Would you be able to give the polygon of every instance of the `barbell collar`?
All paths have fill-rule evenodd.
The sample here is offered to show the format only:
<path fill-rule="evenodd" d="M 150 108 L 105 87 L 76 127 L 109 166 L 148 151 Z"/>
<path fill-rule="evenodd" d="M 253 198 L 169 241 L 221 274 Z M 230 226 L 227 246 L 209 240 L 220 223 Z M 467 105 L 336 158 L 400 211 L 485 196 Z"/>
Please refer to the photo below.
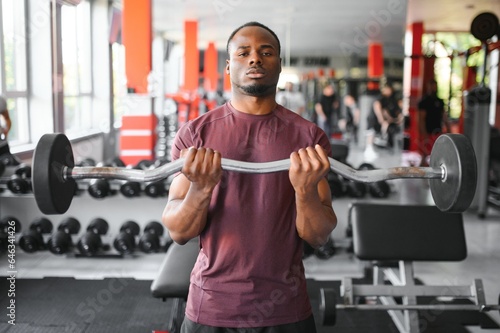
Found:
<path fill-rule="evenodd" d="M 72 168 L 68 167 L 63 167 L 63 178 L 76 180 L 94 178 L 115 179 L 142 182 L 150 182 L 162 180 L 169 176 L 181 171 L 184 164 L 184 157 L 156 168 L 149 170 L 142 170 L 114 167 L 76 167 Z M 350 180 L 366 183 L 395 179 L 408 178 L 445 179 L 447 171 L 443 168 L 419 167 L 395 167 L 383 169 L 365 170 L 356 170 L 332 158 L 329 158 L 331 172 L 332 171 Z M 263 174 L 289 170 L 291 164 L 290 159 L 286 159 L 269 162 L 245 162 L 222 158 L 221 163 L 223 170 L 244 173 Z"/>

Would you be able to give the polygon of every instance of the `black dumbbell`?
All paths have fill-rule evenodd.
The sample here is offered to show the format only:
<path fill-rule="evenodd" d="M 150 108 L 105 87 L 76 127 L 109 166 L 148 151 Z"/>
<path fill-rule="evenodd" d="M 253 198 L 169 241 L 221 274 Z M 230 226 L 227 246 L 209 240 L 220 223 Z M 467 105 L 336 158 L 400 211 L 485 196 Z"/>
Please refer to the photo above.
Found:
<path fill-rule="evenodd" d="M 20 221 L 16 218 L 12 216 L 4 216 L 0 221 L 0 253 L 5 253 L 8 249 L 8 245 L 13 243 L 9 241 L 9 237 L 17 233 L 20 233 L 22 227 Z"/>
<path fill-rule="evenodd" d="M 157 182 L 152 182 L 146 185 L 144 191 L 147 196 L 154 198 L 161 197 L 165 196 L 168 192 L 166 189 L 165 184 L 163 181 L 155 181 Z"/>
<path fill-rule="evenodd" d="M 53 228 L 52 222 L 48 219 L 44 217 L 39 217 L 34 220 L 31 224 L 29 230 L 20 237 L 19 242 L 20 248 L 24 251 L 28 253 L 32 253 L 46 249 L 46 247 L 43 236 L 45 234 L 49 234 L 52 232 Z"/>
<path fill-rule="evenodd" d="M 106 246 L 102 243 L 101 235 L 105 235 L 107 233 L 109 226 L 106 220 L 99 218 L 94 218 L 89 224 L 86 232 L 80 239 L 77 244 L 77 248 L 82 255 L 89 256 L 93 256 L 103 250 L 106 250 Z"/>
<path fill-rule="evenodd" d="M 327 178 L 332 196 L 332 197 L 337 198 L 339 198 L 345 196 L 346 192 L 347 191 L 345 182 L 342 180 L 340 176 L 332 172 L 328 173 Z"/>
<path fill-rule="evenodd" d="M 6 216 L 0 219 L 0 231 L 2 231 L 7 234 L 8 234 L 13 231 L 15 232 L 13 233 L 20 233 L 22 229 L 22 227 L 21 223 L 16 217 L 12 216 Z"/>
<path fill-rule="evenodd" d="M 11 177 L 7 183 L 7 186 L 10 191 L 15 194 L 24 194 L 28 193 L 31 189 L 31 166 L 25 164 L 21 164 L 15 169 L 14 173 Z"/>
<path fill-rule="evenodd" d="M 155 162 L 150 160 L 140 160 L 134 167 L 134 169 L 143 170 L 147 170 L 151 169 L 155 167 Z"/>
<path fill-rule="evenodd" d="M 131 198 L 135 197 L 140 196 L 141 190 L 141 183 L 134 181 L 125 181 L 120 187 L 120 192 L 126 197 Z M 154 162 L 149 160 L 141 160 L 132 168 L 140 170 L 146 170 L 150 169 L 154 167 Z"/>
<path fill-rule="evenodd" d="M 120 187 L 120 193 L 126 197 L 131 198 L 135 197 L 140 196 L 141 190 L 141 185 L 139 182 L 131 181 L 125 181 Z"/>
<path fill-rule="evenodd" d="M 152 221 L 147 223 L 145 227 L 142 235 L 139 241 L 139 247 L 142 252 L 147 253 L 159 252 L 161 249 L 161 244 L 160 239 L 164 232 L 164 228 L 162 224 L 156 221 Z"/>
<path fill-rule="evenodd" d="M 47 244 L 48 248 L 51 253 L 60 255 L 68 252 L 74 245 L 72 238 L 72 235 L 78 234 L 81 226 L 79 221 L 75 218 L 71 217 L 67 217 L 59 224 L 57 232 L 50 238 Z"/>
<path fill-rule="evenodd" d="M 121 226 L 119 235 L 115 239 L 113 243 L 114 248 L 119 252 L 123 254 L 130 254 L 134 252 L 136 247 L 136 241 L 135 237 L 140 233 L 140 228 L 138 224 L 134 221 L 127 221 Z"/>
<path fill-rule="evenodd" d="M 390 187 L 387 181 L 379 181 L 377 182 L 365 184 L 366 185 L 371 196 L 375 198 L 385 198 L 389 196 L 390 192 Z M 363 163 L 357 168 L 360 170 L 372 170 L 376 169 L 374 165 L 367 163 Z"/>
<path fill-rule="evenodd" d="M 76 164 L 76 166 L 83 167 L 94 166 L 96 165 L 96 161 L 92 158 L 86 158 Z"/>
<path fill-rule="evenodd" d="M 335 248 L 334 243 L 332 237 L 329 237 L 328 241 L 323 245 L 318 248 L 315 249 L 314 254 L 320 259 L 328 259 L 334 255 L 335 253 Z"/>
<path fill-rule="evenodd" d="M 93 198 L 100 199 L 104 198 L 110 195 L 111 193 L 111 187 L 108 180 L 104 179 L 92 179 L 89 184 L 88 188 L 88 192 Z"/>
<path fill-rule="evenodd" d="M 118 157 L 114 157 L 112 158 L 107 160 L 105 163 L 106 166 L 115 167 L 124 167 L 126 166 L 124 162 Z"/>

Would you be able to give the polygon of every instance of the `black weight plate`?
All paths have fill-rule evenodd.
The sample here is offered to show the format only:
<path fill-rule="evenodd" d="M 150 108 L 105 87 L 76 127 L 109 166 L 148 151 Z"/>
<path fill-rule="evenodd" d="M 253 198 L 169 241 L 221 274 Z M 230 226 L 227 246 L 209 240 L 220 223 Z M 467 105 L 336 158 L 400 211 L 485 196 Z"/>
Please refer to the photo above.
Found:
<path fill-rule="evenodd" d="M 336 324 L 336 310 L 337 298 L 335 290 L 330 288 L 320 288 L 320 303 L 319 307 L 320 323 L 325 326 L 332 326 Z"/>
<path fill-rule="evenodd" d="M 442 165 L 446 170 L 446 180 L 430 179 L 430 186 L 431 192 L 436 205 L 440 210 L 448 212 L 462 212 L 469 208 L 475 195 L 477 180 L 477 167 L 475 153 L 470 141 L 466 136 L 459 134 L 444 134 L 437 139 L 432 149 L 430 161 L 430 167 L 440 169 Z"/>
<path fill-rule="evenodd" d="M 499 26 L 499 22 L 498 17 L 493 13 L 489 12 L 485 12 L 476 16 L 472 21 L 470 31 L 473 36 L 481 41 L 485 41 L 497 34 Z"/>
<path fill-rule="evenodd" d="M 38 143 L 34 153 L 32 170 L 33 174 L 32 180 L 33 184 L 33 190 L 37 205 L 42 213 L 47 214 L 63 214 L 68 210 L 76 190 L 76 182 L 71 178 L 63 179 L 63 168 L 66 166 L 72 168 L 74 167 L 74 159 L 71 144 L 68 139 L 64 134 L 56 133 L 54 134 L 46 134 L 42 136 Z"/>

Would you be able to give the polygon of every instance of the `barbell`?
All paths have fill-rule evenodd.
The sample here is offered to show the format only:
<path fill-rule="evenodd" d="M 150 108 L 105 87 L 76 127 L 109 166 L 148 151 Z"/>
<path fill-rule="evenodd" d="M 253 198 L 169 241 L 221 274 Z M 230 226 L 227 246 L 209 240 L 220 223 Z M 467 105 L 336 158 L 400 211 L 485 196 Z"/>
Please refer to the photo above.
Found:
<path fill-rule="evenodd" d="M 475 193 L 477 178 L 477 170 L 475 154 L 469 139 L 462 134 L 443 134 L 436 140 L 431 154 L 429 167 L 394 167 L 385 169 L 365 170 L 356 170 L 336 160 L 329 158 L 331 171 L 351 180 L 365 183 L 404 178 L 414 178 L 429 179 L 431 192 L 436 205 L 440 210 L 448 212 L 464 212 L 470 205 Z M 162 180 L 182 170 L 184 162 L 182 158 L 150 170 L 139 170 L 120 167 L 101 167 L 89 166 L 75 167 L 71 143 L 65 135 L 60 133 L 50 133 L 42 136 L 35 149 L 33 160 L 33 168 L 32 182 L 35 199 L 40 211 L 46 214 L 63 214 L 68 210 L 77 187 L 76 180 L 87 179 L 116 179 L 141 182 L 152 182 Z M 288 170 L 290 166 L 290 159 L 259 163 L 245 162 L 222 158 L 221 162 L 223 170 L 245 173 L 269 173 Z"/>
<path fill-rule="evenodd" d="M 339 303 L 336 290 L 331 288 L 321 288 L 319 298 L 319 319 L 321 324 L 325 326 L 335 326 L 337 319 L 337 310 L 354 311 L 418 311 L 434 311 L 438 312 L 445 311 L 474 311 L 483 313 L 491 311 L 500 311 L 500 294 L 498 300 L 499 304 L 486 304 L 482 288 L 479 295 L 472 293 L 473 285 L 465 286 L 423 286 L 414 286 L 409 289 L 410 293 L 416 291 L 420 291 L 419 296 L 447 296 L 459 299 L 479 299 L 468 303 L 441 303 L 417 304 L 351 304 Z M 450 295 L 443 295 L 426 291 L 427 290 L 451 290 Z M 463 291 L 463 295 L 457 294 L 456 290 Z M 475 282 L 482 286 L 481 280 L 476 280 Z M 404 289 L 403 285 L 398 287 Z M 368 287 L 378 287 L 372 285 Z"/>

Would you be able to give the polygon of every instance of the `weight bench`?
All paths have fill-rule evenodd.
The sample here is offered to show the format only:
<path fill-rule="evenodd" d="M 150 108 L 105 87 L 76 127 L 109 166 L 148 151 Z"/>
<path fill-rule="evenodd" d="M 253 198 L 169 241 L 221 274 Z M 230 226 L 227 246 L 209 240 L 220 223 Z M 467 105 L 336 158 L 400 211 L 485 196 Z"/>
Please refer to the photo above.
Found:
<path fill-rule="evenodd" d="M 188 295 L 190 280 L 190 275 L 197 258 L 199 250 L 198 238 L 193 238 L 184 245 L 180 245 L 174 242 L 169 246 L 164 259 L 161 265 L 157 276 L 151 286 L 151 292 L 153 297 L 160 298 L 164 301 L 170 299 L 174 300 L 168 323 L 169 333 L 179 332 L 184 316 L 185 303 Z"/>
<path fill-rule="evenodd" d="M 357 202 L 350 205 L 347 219 L 352 225 L 354 252 L 358 259 L 373 262 L 373 284 L 354 284 L 350 278 L 344 278 L 340 290 L 341 296 L 340 305 L 336 304 L 337 300 L 334 290 L 321 289 L 320 315 L 324 325 L 334 325 L 336 318 L 336 310 L 386 310 L 399 331 L 407 333 L 421 332 L 419 323 L 418 310 L 470 310 L 485 311 L 485 297 L 481 279 L 476 279 L 472 285 L 460 286 L 456 285 L 442 286 L 418 285 L 414 281 L 413 261 L 463 261 L 467 255 L 465 235 L 462 215 L 455 213 L 445 213 L 433 206 L 384 204 L 377 203 Z M 417 304 L 417 297 L 447 297 L 455 299 L 463 298 L 475 301 L 475 304 L 434 304 Z M 357 299 L 367 299 L 367 304 L 356 304 Z"/>

